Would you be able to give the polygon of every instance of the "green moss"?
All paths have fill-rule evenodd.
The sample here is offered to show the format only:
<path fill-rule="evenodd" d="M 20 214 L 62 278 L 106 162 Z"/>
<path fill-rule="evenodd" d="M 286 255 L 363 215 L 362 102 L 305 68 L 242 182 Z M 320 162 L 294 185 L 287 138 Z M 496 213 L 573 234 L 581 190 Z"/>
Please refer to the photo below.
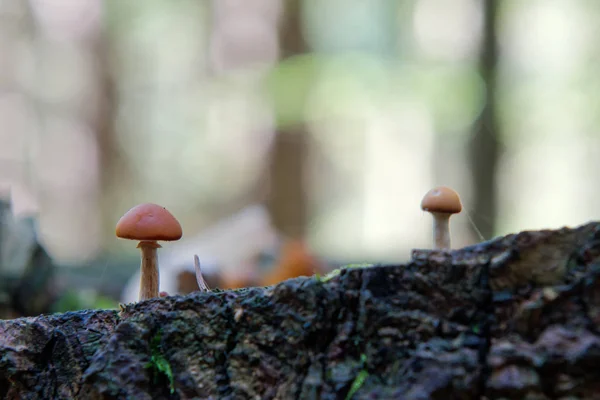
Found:
<path fill-rule="evenodd" d="M 145 368 L 151 368 L 153 372 L 154 380 L 155 384 L 160 374 L 164 375 L 168 380 L 170 384 L 170 393 L 174 393 L 174 379 L 170 365 L 162 353 L 161 339 L 162 333 L 161 329 L 157 334 L 155 334 L 151 341 L 150 345 L 151 353 L 151 359 L 145 366 Z"/>
<path fill-rule="evenodd" d="M 374 266 L 374 264 L 370 263 L 355 263 L 351 264 L 348 264 L 341 268 L 347 269 L 351 269 L 366 268 Z"/>
<path fill-rule="evenodd" d="M 357 263 L 355 264 L 349 264 L 342 267 L 334 270 L 325 275 L 326 276 L 315 275 L 315 277 L 318 281 L 322 282 L 326 282 L 339 275 L 341 271 L 345 269 L 349 269 L 368 268 L 374 266 L 374 264 L 368 263 Z"/>
<path fill-rule="evenodd" d="M 346 394 L 345 400 L 350 400 L 362 386 L 369 375 L 368 371 L 365 368 L 367 358 L 365 354 L 361 354 L 361 360 L 362 368 L 357 375 L 354 380 L 347 395 Z"/>

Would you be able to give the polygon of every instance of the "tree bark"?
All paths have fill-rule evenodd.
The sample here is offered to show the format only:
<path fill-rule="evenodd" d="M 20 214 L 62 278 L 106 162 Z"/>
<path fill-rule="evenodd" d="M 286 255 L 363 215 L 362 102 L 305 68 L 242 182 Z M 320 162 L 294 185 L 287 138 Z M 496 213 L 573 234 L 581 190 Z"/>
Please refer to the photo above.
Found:
<path fill-rule="evenodd" d="M 122 306 L 121 310 L 89 310 L 29 318 L 0 321 L 0 397 L 8 399 L 186 399 L 191 398 L 214 399 L 338 399 L 343 398 L 366 399 L 500 399 L 599 398 L 600 389 L 600 222 L 573 229 L 524 232 L 455 251 L 415 250 L 411 261 L 403 265 L 375 266 L 351 266 L 324 277 L 296 278 L 271 287 L 199 293 L 156 299 Z"/>

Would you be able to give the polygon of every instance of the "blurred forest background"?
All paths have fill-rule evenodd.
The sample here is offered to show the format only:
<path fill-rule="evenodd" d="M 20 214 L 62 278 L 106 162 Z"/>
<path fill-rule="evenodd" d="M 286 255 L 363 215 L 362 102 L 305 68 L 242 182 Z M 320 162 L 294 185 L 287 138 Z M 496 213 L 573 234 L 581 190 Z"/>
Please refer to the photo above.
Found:
<path fill-rule="evenodd" d="M 137 203 L 152 202 L 165 206 L 181 221 L 187 238 L 252 204 L 265 204 L 277 233 L 302 240 L 314 255 L 333 261 L 405 261 L 411 249 L 431 247 L 431 217 L 419 209 L 420 198 L 433 186 L 448 185 L 460 192 L 465 211 L 452 219 L 454 248 L 520 230 L 576 225 L 600 217 L 600 102 L 599 58 L 600 1 L 591 0 L 0 0 L 0 185 L 3 196 L 11 196 L 15 215 L 33 217 L 38 239 L 63 274 L 81 276 L 67 281 L 81 289 L 107 293 L 114 299 L 140 264 L 135 244 L 114 238 L 114 225 L 122 214 Z"/>

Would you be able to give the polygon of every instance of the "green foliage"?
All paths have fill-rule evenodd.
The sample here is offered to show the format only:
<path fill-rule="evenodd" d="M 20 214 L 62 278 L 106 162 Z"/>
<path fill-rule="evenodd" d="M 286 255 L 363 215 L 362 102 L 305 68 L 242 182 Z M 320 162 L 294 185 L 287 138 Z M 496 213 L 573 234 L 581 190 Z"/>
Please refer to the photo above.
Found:
<path fill-rule="evenodd" d="M 265 90 L 274 108 L 278 127 L 283 128 L 305 122 L 312 119 L 318 120 L 332 118 L 351 118 L 363 109 L 381 101 L 389 92 L 388 78 L 392 70 L 391 64 L 384 62 L 381 58 L 362 54 L 328 55 L 310 53 L 287 58 L 274 67 L 265 81 Z M 313 103 L 317 101 L 318 107 Z"/>
<path fill-rule="evenodd" d="M 151 360 L 145 366 L 145 368 L 151 368 L 153 372 L 154 379 L 154 383 L 156 383 L 158 377 L 161 373 L 169 380 L 170 386 L 170 393 L 174 393 L 174 378 L 172 372 L 171 366 L 163 355 L 161 343 L 162 329 L 156 334 L 155 334 L 151 341 L 150 345 L 151 353 Z"/>
<path fill-rule="evenodd" d="M 440 132 L 451 133 L 467 130 L 480 113 L 484 105 L 485 85 L 477 71 L 473 66 L 438 67 L 429 65 L 412 71 L 402 71 L 404 79 L 410 79 L 410 86 L 413 92 L 423 99 L 432 111 L 437 126 L 444 127 Z M 451 101 L 450 98 L 460 99 L 460 101 Z"/>
<path fill-rule="evenodd" d="M 274 107 L 278 127 L 292 126 L 302 121 L 304 117 L 305 103 L 309 95 L 316 72 L 317 60 L 315 56 L 311 55 L 299 55 L 287 59 L 279 63 L 266 80 L 266 91 L 269 96 Z"/>
<path fill-rule="evenodd" d="M 52 305 L 52 312 L 64 312 L 81 310 L 86 309 L 117 309 L 118 305 L 117 301 L 107 297 L 98 294 L 94 291 L 84 290 L 69 290 L 64 292 L 60 298 Z"/>

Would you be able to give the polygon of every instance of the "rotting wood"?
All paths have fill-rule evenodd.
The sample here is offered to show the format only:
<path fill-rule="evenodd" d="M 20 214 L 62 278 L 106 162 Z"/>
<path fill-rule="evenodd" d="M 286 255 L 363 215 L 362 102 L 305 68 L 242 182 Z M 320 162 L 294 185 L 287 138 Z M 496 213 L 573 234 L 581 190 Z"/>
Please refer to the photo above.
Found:
<path fill-rule="evenodd" d="M 92 310 L 12 320 L 0 321 L 0 397 L 10 399 L 42 399 L 65 398 L 90 399 L 258 399 L 342 399 L 352 390 L 354 399 L 501 399 L 547 399 L 554 398 L 587 399 L 600 398 L 600 223 L 595 222 L 573 229 L 523 232 L 455 251 L 416 251 L 408 264 L 349 268 L 327 277 L 296 278 L 271 287 L 201 293 L 156 299 L 123 306 L 120 311 Z"/>

